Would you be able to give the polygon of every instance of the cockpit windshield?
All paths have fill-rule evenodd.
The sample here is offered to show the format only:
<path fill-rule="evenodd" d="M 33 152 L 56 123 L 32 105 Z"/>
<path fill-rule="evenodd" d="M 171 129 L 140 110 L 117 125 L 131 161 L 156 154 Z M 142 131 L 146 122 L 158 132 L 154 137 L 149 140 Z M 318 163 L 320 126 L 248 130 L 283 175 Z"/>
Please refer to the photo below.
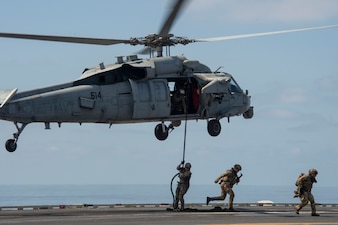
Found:
<path fill-rule="evenodd" d="M 231 92 L 237 93 L 241 93 L 243 92 L 242 90 L 232 76 L 230 82 Z"/>

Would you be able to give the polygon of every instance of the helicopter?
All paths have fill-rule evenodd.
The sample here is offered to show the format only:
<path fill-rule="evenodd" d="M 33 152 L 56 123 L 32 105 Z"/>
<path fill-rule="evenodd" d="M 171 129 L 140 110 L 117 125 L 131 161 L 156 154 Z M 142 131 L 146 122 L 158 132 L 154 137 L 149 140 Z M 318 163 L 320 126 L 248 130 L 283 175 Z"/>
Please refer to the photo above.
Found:
<path fill-rule="evenodd" d="M 139 58 L 137 54 L 123 57 L 117 57 L 116 63 L 108 65 L 102 63 L 95 67 L 85 69 L 78 79 L 64 83 L 20 92 L 16 89 L 0 90 L 0 119 L 13 122 L 17 131 L 13 134 L 13 138 L 7 140 L 5 146 L 7 151 L 12 152 L 16 150 L 19 137 L 26 126 L 31 123 L 43 123 L 46 129 L 50 129 L 50 123 L 57 123 L 60 128 L 62 123 L 98 123 L 111 125 L 115 124 L 132 123 L 158 122 L 154 129 L 154 134 L 158 140 L 166 140 L 173 129 L 180 126 L 182 121 L 193 120 L 207 120 L 207 132 L 212 136 L 218 136 L 221 131 L 220 119 L 227 118 L 229 122 L 231 117 L 242 115 L 245 119 L 251 119 L 254 114 L 254 108 L 251 104 L 251 97 L 247 90 L 242 89 L 231 74 L 217 70 L 213 71 L 206 65 L 196 60 L 189 59 L 184 56 L 170 56 L 170 47 L 180 44 L 185 45 L 200 42 L 219 41 L 310 30 L 338 27 L 338 25 L 327 26 L 251 34 L 199 39 L 192 39 L 175 36 L 169 32 L 178 14 L 187 0 L 175 0 L 169 13 L 159 33 L 139 38 L 121 39 L 109 39 L 45 35 L 10 33 L 0 33 L 0 37 L 25 39 L 99 45 L 112 45 L 119 44 L 142 45 L 146 47 L 139 53 L 151 55 L 148 59 Z M 167 54 L 163 56 L 164 48 Z"/>

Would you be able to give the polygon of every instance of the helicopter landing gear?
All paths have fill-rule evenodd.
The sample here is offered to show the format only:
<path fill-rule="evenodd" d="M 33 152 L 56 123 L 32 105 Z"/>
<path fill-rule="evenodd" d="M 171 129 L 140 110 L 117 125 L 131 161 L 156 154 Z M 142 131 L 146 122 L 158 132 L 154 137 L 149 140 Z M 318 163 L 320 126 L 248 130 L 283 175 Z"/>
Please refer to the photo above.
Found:
<path fill-rule="evenodd" d="M 181 120 L 173 120 L 175 121 L 171 121 L 170 125 L 167 127 L 164 123 L 164 122 L 157 124 L 155 128 L 155 135 L 158 140 L 163 141 L 168 138 L 169 133 L 175 129 L 175 127 L 179 127 L 181 124 Z"/>
<path fill-rule="evenodd" d="M 174 130 L 175 127 L 179 127 L 181 125 L 181 121 L 179 120 L 175 120 L 177 121 L 171 121 L 171 124 L 167 127 L 164 123 L 164 122 L 161 123 L 156 125 L 154 132 L 157 139 L 163 141 L 161 140 L 166 140 L 170 132 Z"/>
<path fill-rule="evenodd" d="M 157 124 L 154 131 L 155 133 L 155 135 L 157 139 L 163 141 L 161 140 L 166 140 L 168 136 L 169 132 L 168 133 L 169 129 L 164 123 L 159 123 L 161 124 Z"/>
<path fill-rule="evenodd" d="M 20 127 L 16 121 L 15 123 L 14 123 L 18 131 L 17 132 L 13 134 L 13 139 L 8 139 L 5 144 L 6 150 L 9 152 L 14 152 L 16 150 L 17 146 L 17 142 L 20 135 L 23 130 L 28 123 L 22 123 Z"/>
<path fill-rule="evenodd" d="M 219 121 L 220 120 L 215 119 L 211 119 L 213 120 L 208 121 L 208 125 L 207 126 L 208 132 L 210 136 L 218 136 L 220 134 L 221 130 L 221 125 Z"/>
<path fill-rule="evenodd" d="M 8 139 L 5 144 L 6 150 L 9 152 L 13 152 L 15 151 L 17 147 L 16 140 L 14 139 Z"/>
<path fill-rule="evenodd" d="M 252 118 L 254 114 L 253 107 L 251 106 L 247 111 L 243 113 L 243 117 L 246 119 L 248 119 Z"/>

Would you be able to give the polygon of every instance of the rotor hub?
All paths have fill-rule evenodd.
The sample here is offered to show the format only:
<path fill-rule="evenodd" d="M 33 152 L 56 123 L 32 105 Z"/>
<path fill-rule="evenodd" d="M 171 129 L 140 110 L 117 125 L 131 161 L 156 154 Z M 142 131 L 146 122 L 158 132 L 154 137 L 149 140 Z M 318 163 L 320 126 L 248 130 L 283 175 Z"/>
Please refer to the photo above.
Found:
<path fill-rule="evenodd" d="M 183 37 L 177 37 L 172 34 L 163 35 L 157 34 L 151 34 L 144 37 L 136 38 L 130 38 L 130 44 L 133 45 L 145 45 L 143 46 L 154 48 L 168 46 L 173 46 L 179 44 L 185 45 L 194 42 L 194 40 L 185 38 Z"/>

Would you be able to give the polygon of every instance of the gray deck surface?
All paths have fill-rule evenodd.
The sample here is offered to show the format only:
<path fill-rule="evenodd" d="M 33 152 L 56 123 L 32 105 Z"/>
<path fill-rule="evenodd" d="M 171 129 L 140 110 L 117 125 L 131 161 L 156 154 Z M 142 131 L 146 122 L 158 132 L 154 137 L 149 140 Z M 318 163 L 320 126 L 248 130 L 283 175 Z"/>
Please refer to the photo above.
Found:
<path fill-rule="evenodd" d="M 34 206 L 12 207 L 0 207 L 0 224 L 37 224 L 52 225 L 56 224 L 71 225 L 88 225 L 121 224 L 129 225 L 145 224 L 149 225 L 158 224 L 166 225 L 171 224 L 250 224 L 272 224 L 307 225 L 338 224 L 338 205 L 318 205 L 317 209 L 320 216 L 316 217 L 311 216 L 310 207 L 306 206 L 298 216 L 295 212 L 292 205 L 284 204 L 265 205 L 245 204 L 235 205 L 237 212 L 230 212 L 219 207 L 215 209 L 215 205 L 208 206 L 200 204 L 190 204 L 188 210 L 179 212 L 170 211 L 170 205 L 95 205 L 61 206 Z"/>

